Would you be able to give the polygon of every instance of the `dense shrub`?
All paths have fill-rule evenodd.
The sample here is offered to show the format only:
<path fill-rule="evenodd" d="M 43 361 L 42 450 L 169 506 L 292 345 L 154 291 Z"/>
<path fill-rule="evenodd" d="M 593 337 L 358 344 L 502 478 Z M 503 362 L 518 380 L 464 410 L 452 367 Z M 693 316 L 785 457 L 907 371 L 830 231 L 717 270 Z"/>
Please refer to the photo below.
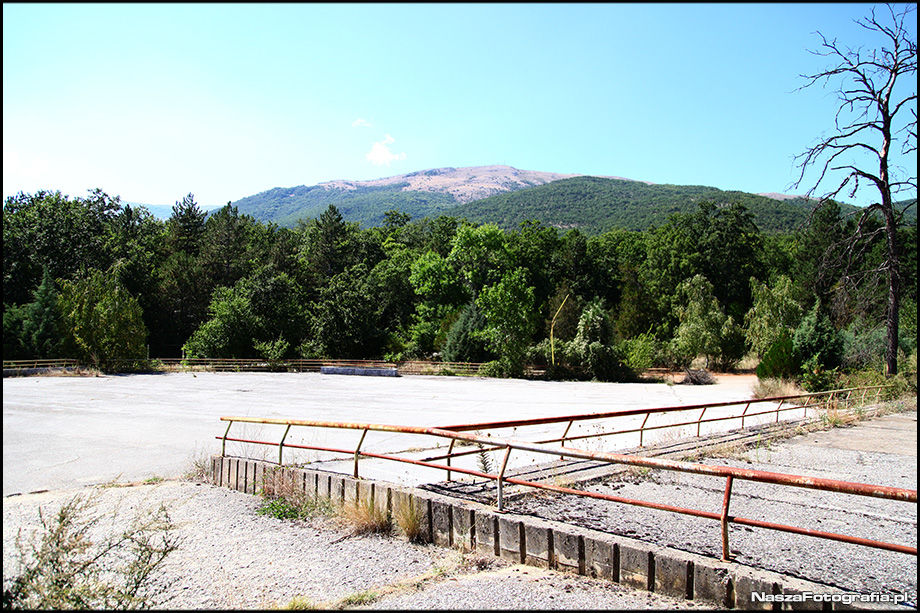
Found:
<path fill-rule="evenodd" d="M 779 339 L 772 344 L 756 369 L 756 373 L 759 379 L 777 379 L 790 380 L 796 377 L 800 370 L 800 366 L 795 357 L 793 342 L 790 334 L 781 334 Z"/>
<path fill-rule="evenodd" d="M 479 335 L 475 334 L 485 328 L 487 323 L 484 315 L 475 303 L 469 303 L 461 311 L 459 317 L 453 324 L 448 331 L 442 351 L 443 361 L 454 362 L 483 362 L 493 358 L 494 354 L 487 349 L 485 340 Z"/>
<path fill-rule="evenodd" d="M 814 358 L 816 364 L 825 370 L 832 370 L 841 366 L 844 353 L 844 342 L 843 337 L 834 327 L 827 314 L 822 311 L 820 301 L 816 301 L 815 306 L 803 320 L 797 328 L 793 337 L 793 347 L 795 358 L 804 367 L 805 363 Z"/>

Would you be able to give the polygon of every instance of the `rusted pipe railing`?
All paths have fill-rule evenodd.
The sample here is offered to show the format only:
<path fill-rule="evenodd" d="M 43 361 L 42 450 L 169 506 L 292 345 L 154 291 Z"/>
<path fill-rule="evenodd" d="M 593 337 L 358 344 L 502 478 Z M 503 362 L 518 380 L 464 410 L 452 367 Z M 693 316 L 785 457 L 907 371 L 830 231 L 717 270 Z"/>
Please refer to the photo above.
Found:
<path fill-rule="evenodd" d="M 883 385 L 827 392 L 807 393 L 798 395 L 704 404 L 644 409 L 633 409 L 565 416 L 532 418 L 528 419 L 444 426 L 444 429 L 462 431 L 543 425 L 566 422 L 596 420 L 644 415 L 644 420 L 639 428 L 592 433 L 587 435 L 568 435 L 570 425 L 562 439 L 542 439 L 536 442 L 565 442 L 623 434 L 639 433 L 639 447 L 644 446 L 644 435 L 646 431 L 693 426 L 697 426 L 697 437 L 701 434 L 701 424 L 740 419 L 749 418 L 775 413 L 775 423 L 779 422 L 780 412 L 792 411 L 802 409 L 806 418 L 808 409 L 826 404 L 837 392 L 861 390 L 866 393 L 870 390 L 876 390 L 877 401 L 882 390 L 891 386 Z M 665 413 L 698 410 L 702 409 L 700 415 L 696 420 L 669 424 L 647 426 L 650 416 L 655 413 Z M 744 411 L 739 415 L 704 418 L 708 409 L 729 407 L 745 405 Z M 748 413 L 751 404 L 778 403 L 778 405 L 767 410 Z M 803 405 L 783 406 L 788 400 L 803 400 Z"/>
<path fill-rule="evenodd" d="M 498 438 L 431 427 L 398 426 L 394 425 L 243 417 L 221 417 L 222 421 L 235 422 L 286 425 L 285 438 L 291 426 L 299 426 L 361 430 L 427 435 L 496 448 L 505 448 L 505 454 L 500 471 L 494 474 L 421 460 L 400 457 L 396 455 L 361 452 L 362 456 L 402 462 L 443 470 L 449 470 L 496 481 L 499 510 L 503 510 L 504 501 L 503 490 L 506 483 L 601 499 L 717 520 L 722 524 L 723 556 L 728 556 L 728 523 L 734 523 L 806 535 L 916 555 L 917 549 L 913 547 L 745 518 L 733 517 L 728 514 L 732 482 L 737 479 L 917 503 L 917 495 L 915 490 L 753 470 L 723 466 L 714 466 L 657 458 L 650 458 L 603 452 L 593 452 L 563 447 L 550 447 L 544 444 Z M 727 479 L 721 514 L 595 493 L 505 476 L 512 449 L 635 466 L 714 476 Z M 359 451 L 288 443 L 285 447 L 319 450 L 335 453 L 355 454 L 356 459 Z M 228 441 L 282 446 L 282 444 L 263 441 L 229 438 L 226 431 L 222 438 L 224 447 Z"/>
<path fill-rule="evenodd" d="M 642 415 L 649 413 L 663 413 L 725 407 L 751 403 L 771 403 L 778 402 L 782 404 L 789 400 L 814 398 L 830 395 L 831 392 L 802 393 L 802 394 L 736 401 L 663 407 L 631 409 L 572 415 L 543 417 L 478 423 L 472 424 L 460 424 L 440 426 L 443 430 L 464 431 L 469 431 L 495 429 L 536 425 L 544 425 L 569 421 L 582 421 L 600 419 L 611 417 L 620 417 Z M 848 388 L 852 390 L 869 389 L 884 389 L 892 386 L 882 385 L 862 388 Z M 808 405 L 809 408 L 817 405 Z"/>

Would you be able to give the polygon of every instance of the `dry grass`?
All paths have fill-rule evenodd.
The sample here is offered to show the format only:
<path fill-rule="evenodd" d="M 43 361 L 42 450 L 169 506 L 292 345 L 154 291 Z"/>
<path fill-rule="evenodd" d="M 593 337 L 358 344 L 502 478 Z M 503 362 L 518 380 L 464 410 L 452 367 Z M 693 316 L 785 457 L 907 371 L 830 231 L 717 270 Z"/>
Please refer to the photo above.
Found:
<path fill-rule="evenodd" d="M 183 480 L 199 483 L 204 483 L 209 482 L 211 474 L 211 457 L 203 451 L 199 451 L 190 458 L 188 466 L 182 476 Z"/>
<path fill-rule="evenodd" d="M 374 505 L 372 499 L 345 504 L 340 511 L 340 516 L 350 527 L 349 535 L 354 536 L 368 534 L 389 534 L 392 530 L 392 522 L 388 512 Z"/>
<path fill-rule="evenodd" d="M 758 379 L 752 390 L 753 397 L 757 399 L 764 398 L 792 396 L 805 393 L 795 382 L 781 379 Z"/>
<path fill-rule="evenodd" d="M 423 539 L 424 529 L 423 522 L 424 518 L 420 508 L 414 503 L 412 499 L 408 499 L 402 503 L 395 506 L 393 520 L 399 532 L 411 542 L 421 542 Z"/>

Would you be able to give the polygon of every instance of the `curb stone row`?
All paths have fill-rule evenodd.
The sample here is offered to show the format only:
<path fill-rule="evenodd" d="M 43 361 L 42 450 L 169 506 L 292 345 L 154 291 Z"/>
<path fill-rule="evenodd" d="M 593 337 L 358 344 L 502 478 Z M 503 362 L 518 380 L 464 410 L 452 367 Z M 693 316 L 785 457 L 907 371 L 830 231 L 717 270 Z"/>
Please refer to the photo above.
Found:
<path fill-rule="evenodd" d="M 211 465 L 211 481 L 216 485 L 255 495 L 259 493 L 268 474 L 309 495 L 330 499 L 337 506 L 370 500 L 377 509 L 393 514 L 396 509 L 411 504 L 421 512 L 421 541 L 445 547 L 455 547 L 541 568 L 605 579 L 630 587 L 668 596 L 701 601 L 725 608 L 773 610 L 778 604 L 781 609 L 812 610 L 909 609 L 884 603 L 863 603 L 855 599 L 857 594 L 765 570 L 659 546 L 630 538 L 534 517 L 498 511 L 482 503 L 454 498 L 425 490 L 305 468 L 286 467 L 260 460 L 214 456 Z M 809 594 L 826 594 L 834 600 L 822 602 L 808 598 Z M 755 599 L 754 594 L 768 596 L 762 601 Z"/>

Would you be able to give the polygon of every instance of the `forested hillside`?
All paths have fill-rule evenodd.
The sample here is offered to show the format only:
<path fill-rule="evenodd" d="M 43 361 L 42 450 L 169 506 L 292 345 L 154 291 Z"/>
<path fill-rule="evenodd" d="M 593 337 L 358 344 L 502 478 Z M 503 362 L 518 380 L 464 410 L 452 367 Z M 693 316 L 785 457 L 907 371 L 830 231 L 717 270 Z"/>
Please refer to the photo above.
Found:
<path fill-rule="evenodd" d="M 43 192 L 6 198 L 3 215 L 4 359 L 70 357 L 106 367 L 123 358 L 189 357 L 282 359 L 294 357 L 416 359 L 487 362 L 483 374 L 519 377 L 526 363 L 553 365 L 548 376 L 624 380 L 651 366 L 681 367 L 701 358 L 712 369 L 732 369 L 746 353 L 761 357 L 769 375 L 802 377 L 812 388 L 827 384 L 834 369 L 878 368 L 883 351 L 886 294 L 883 280 L 870 272 L 884 260 L 885 244 L 879 233 L 859 242 L 859 271 L 846 267 L 842 244 L 856 230 L 834 201 L 820 207 L 809 226 L 795 232 L 764 232 L 744 203 L 705 200 L 703 191 L 646 231 L 611 230 L 590 235 L 529 220 L 509 230 L 444 214 L 414 219 L 399 210 L 384 212 L 382 225 L 371 227 L 348 221 L 335 205 L 328 205 L 318 218 L 291 228 L 262 223 L 229 204 L 206 216 L 189 193 L 165 222 L 97 190 L 84 199 Z M 908 356 L 916 347 L 916 223 L 900 228 L 903 287 L 901 344 Z M 607 181 L 581 179 L 558 182 L 573 193 Z"/>
<path fill-rule="evenodd" d="M 360 223 L 366 226 L 378 226 L 383 224 L 385 211 L 398 209 L 416 218 L 434 216 L 455 206 L 457 202 L 451 194 L 422 191 L 403 191 L 409 184 L 404 182 L 388 185 L 359 187 L 351 189 L 322 186 L 301 186 L 289 188 L 275 188 L 256 195 L 243 198 L 233 203 L 242 212 L 264 222 L 272 222 L 284 227 L 293 228 L 300 219 L 306 221 L 317 218 L 332 204 L 338 208 L 346 220 Z"/>
<path fill-rule="evenodd" d="M 366 227 L 383 225 L 386 211 L 398 209 L 415 219 L 445 214 L 479 223 L 493 223 L 506 230 L 514 230 L 524 220 L 536 220 L 562 230 L 576 228 L 590 236 L 613 229 L 644 230 L 666 222 L 670 214 L 691 212 L 698 202 L 706 200 L 721 205 L 736 202 L 747 207 L 759 229 L 768 232 L 790 232 L 804 224 L 814 203 L 801 197 L 776 198 L 736 191 L 725 191 L 712 187 L 657 184 L 607 177 L 555 175 L 495 166 L 423 171 L 374 181 L 352 182 L 340 181 L 317 185 L 272 189 L 234 202 L 240 211 L 258 220 L 292 228 L 301 220 L 317 219 L 330 205 L 335 205 L 346 221 L 358 222 Z M 840 204 L 845 215 L 857 210 L 854 206 Z M 474 194 L 493 194 L 477 199 Z M 911 215 L 916 219 L 915 209 L 911 209 Z"/>
<path fill-rule="evenodd" d="M 563 229 L 576 228 L 591 236 L 611 229 L 642 230 L 665 223 L 671 214 L 692 212 L 698 202 L 709 201 L 722 205 L 739 202 L 750 210 L 755 223 L 764 231 L 791 231 L 803 224 L 810 210 L 808 201 L 803 198 L 783 200 L 737 191 L 725 191 L 712 187 L 656 184 L 597 177 L 575 177 L 520 191 L 498 195 L 456 206 L 450 213 L 480 223 L 494 223 L 505 229 L 514 228 L 525 219 L 538 219 L 549 225 Z M 844 207 L 845 211 L 856 207 Z"/>

